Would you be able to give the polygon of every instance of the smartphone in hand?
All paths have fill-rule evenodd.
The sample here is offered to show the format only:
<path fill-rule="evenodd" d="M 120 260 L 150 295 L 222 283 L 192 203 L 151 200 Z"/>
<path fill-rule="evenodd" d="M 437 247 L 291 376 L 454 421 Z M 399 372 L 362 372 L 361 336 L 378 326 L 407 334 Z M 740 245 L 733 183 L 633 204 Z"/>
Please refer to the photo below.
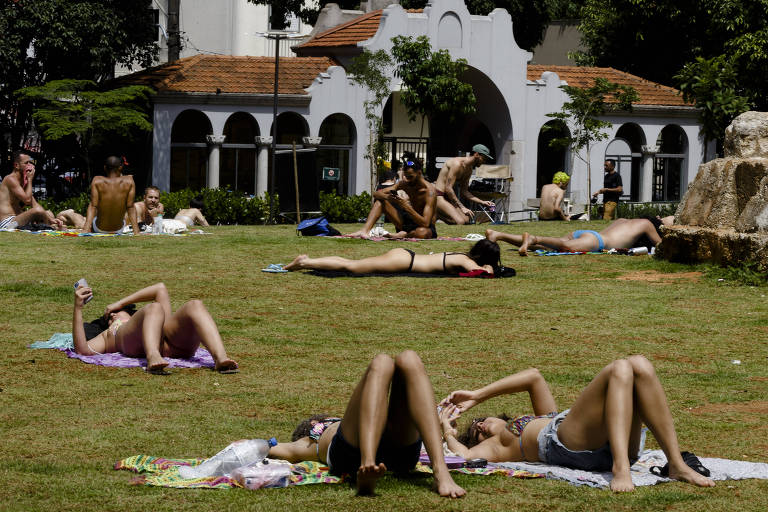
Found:
<path fill-rule="evenodd" d="M 85 278 L 81 278 L 76 282 L 74 284 L 74 288 L 75 290 L 79 288 L 80 287 L 87 287 L 89 286 Z M 84 304 L 87 304 L 93 297 L 93 295 L 92 295 L 85 299 Z"/>

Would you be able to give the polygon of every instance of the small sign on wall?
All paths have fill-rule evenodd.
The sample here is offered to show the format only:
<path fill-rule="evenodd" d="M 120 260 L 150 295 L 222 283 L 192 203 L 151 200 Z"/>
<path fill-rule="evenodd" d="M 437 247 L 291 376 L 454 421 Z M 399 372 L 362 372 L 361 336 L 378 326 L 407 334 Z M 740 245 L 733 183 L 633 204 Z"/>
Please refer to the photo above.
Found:
<path fill-rule="evenodd" d="M 323 180 L 332 181 L 340 181 L 340 169 L 331 167 L 323 167 L 323 171 L 322 178 Z"/>

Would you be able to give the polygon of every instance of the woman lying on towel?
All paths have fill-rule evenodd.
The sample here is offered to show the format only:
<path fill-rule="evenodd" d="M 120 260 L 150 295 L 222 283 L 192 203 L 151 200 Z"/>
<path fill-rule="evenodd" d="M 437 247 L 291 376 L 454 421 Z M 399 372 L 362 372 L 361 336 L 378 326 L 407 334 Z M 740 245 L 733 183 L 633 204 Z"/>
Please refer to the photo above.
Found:
<path fill-rule="evenodd" d="M 486 240 L 479 240 L 468 253 L 448 252 L 419 255 L 411 250 L 403 248 L 392 249 L 382 255 L 356 260 L 335 256 L 312 258 L 303 253 L 283 268 L 290 271 L 306 269 L 317 270 L 344 271 L 356 274 L 381 273 L 410 273 L 455 274 L 480 270 L 496 275 L 500 274 L 500 250 L 497 243 Z"/>
<path fill-rule="evenodd" d="M 572 406 L 559 414 L 548 384 L 538 370 L 533 368 L 516 373 L 474 391 L 460 390 L 452 392 L 441 404 L 440 420 L 444 438 L 449 449 L 465 459 L 483 458 L 493 462 L 519 461 L 540 462 L 590 471 L 612 471 L 611 490 L 618 492 L 632 491 L 634 487 L 630 475 L 630 465 L 636 460 L 640 447 L 642 423 L 648 425 L 669 461 L 669 477 L 705 487 L 714 486 L 714 482 L 688 466 L 681 456 L 671 414 L 664 391 L 652 365 L 645 357 L 637 355 L 615 361 L 606 366 L 581 393 Z M 492 397 L 527 391 L 531 400 L 534 414 L 509 419 L 505 416 L 474 419 L 466 433 L 457 439 L 455 420 L 474 406 Z"/>
<path fill-rule="evenodd" d="M 222 373 L 234 373 L 238 371 L 238 364 L 228 357 L 214 320 L 201 301 L 193 300 L 186 303 L 173 314 L 168 292 L 164 283 L 157 283 L 133 293 L 107 306 L 102 319 L 89 323 L 83 323 L 82 309 L 92 295 L 92 288 L 83 285 L 75 289 L 73 324 L 73 336 L 76 353 L 86 355 L 120 352 L 129 357 L 147 357 L 147 372 L 163 375 L 169 363 L 164 357 L 191 358 L 201 343 L 211 354 L 215 362 L 215 369 Z M 151 302 L 137 311 L 132 304 L 136 302 Z"/>
<path fill-rule="evenodd" d="M 270 449 L 269 456 L 295 462 L 310 460 L 328 464 L 333 475 L 349 474 L 360 495 L 373 494 L 377 482 L 387 470 L 402 473 L 408 472 L 417 464 L 423 442 L 433 464 L 434 490 L 442 497 L 461 498 L 466 492 L 454 482 L 445 463 L 433 389 L 420 357 L 414 351 L 405 351 L 394 359 L 384 354 L 377 355 L 369 365 L 353 392 L 342 418 L 325 415 L 316 415 L 301 423 L 294 432 L 292 443 L 280 443 Z"/>

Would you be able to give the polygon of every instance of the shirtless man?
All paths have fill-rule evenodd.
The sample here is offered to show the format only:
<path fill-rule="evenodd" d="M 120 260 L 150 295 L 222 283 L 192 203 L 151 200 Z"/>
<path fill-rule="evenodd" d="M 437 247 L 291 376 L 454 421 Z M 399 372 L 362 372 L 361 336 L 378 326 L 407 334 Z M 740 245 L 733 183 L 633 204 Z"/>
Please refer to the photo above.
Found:
<path fill-rule="evenodd" d="M 145 189 L 144 201 L 135 202 L 134 205 L 138 221 L 150 225 L 154 223 L 154 217 L 164 214 L 164 207 L 162 203 L 160 203 L 160 191 L 157 187 L 151 186 Z"/>
<path fill-rule="evenodd" d="M 35 173 L 35 163 L 27 152 L 18 151 L 13 154 L 13 165 L 12 172 L 5 177 L 0 184 L 0 229 L 26 225 L 32 222 L 47 224 L 59 228 L 63 227 L 61 221 L 55 218 L 52 212 L 43 209 L 34 198 L 32 190 L 32 184 Z M 24 210 L 28 205 L 29 209 Z"/>
<path fill-rule="evenodd" d="M 417 160 L 409 160 L 404 163 L 403 178 L 395 184 L 374 192 L 374 202 L 364 227 L 348 236 L 363 238 L 369 238 L 371 229 L 384 212 L 395 225 L 397 233 L 388 236 L 392 238 L 416 238 L 425 239 L 438 237 L 435 227 L 436 213 L 435 209 L 437 196 L 435 187 L 424 179 L 422 172 L 422 164 Z M 397 193 L 401 190 L 405 192 L 409 199 L 405 199 Z"/>
<path fill-rule="evenodd" d="M 113 233 L 121 231 L 125 225 L 126 212 L 130 221 L 134 235 L 138 235 L 139 231 L 136 213 L 134 206 L 135 185 L 132 176 L 122 174 L 123 165 L 120 158 L 116 156 L 106 158 L 104 166 L 107 176 L 95 176 L 91 183 L 91 199 L 87 212 L 84 228 L 85 232 L 95 231 Z"/>
<path fill-rule="evenodd" d="M 570 176 L 564 172 L 560 171 L 553 176 L 553 183 L 542 186 L 539 213 L 539 220 L 564 220 L 569 221 L 570 217 L 563 212 L 562 208 L 562 204 L 567 187 L 570 180 Z"/>
<path fill-rule="evenodd" d="M 437 190 L 437 213 L 440 219 L 447 223 L 452 224 L 464 225 L 474 218 L 474 213 L 462 204 L 460 200 L 455 194 L 454 185 L 459 184 L 461 196 L 468 201 L 490 207 L 496 205 L 491 201 L 483 201 L 469 192 L 469 182 L 473 169 L 493 159 L 488 148 L 480 143 L 472 147 L 473 155 L 465 157 L 457 157 L 447 160 L 441 170 L 434 184 Z"/>
<path fill-rule="evenodd" d="M 526 232 L 522 235 L 518 235 L 503 233 L 488 229 L 485 237 L 492 241 L 504 241 L 519 247 L 520 256 L 527 256 L 527 249 L 537 249 L 552 250 L 564 252 L 586 252 L 617 248 L 629 248 L 650 243 L 654 246 L 661 242 L 660 225 L 672 225 L 674 221 L 674 215 L 662 218 L 656 217 L 653 221 L 647 218 L 625 219 L 617 219 L 599 233 L 591 230 L 577 230 L 562 238 L 533 236 Z"/>

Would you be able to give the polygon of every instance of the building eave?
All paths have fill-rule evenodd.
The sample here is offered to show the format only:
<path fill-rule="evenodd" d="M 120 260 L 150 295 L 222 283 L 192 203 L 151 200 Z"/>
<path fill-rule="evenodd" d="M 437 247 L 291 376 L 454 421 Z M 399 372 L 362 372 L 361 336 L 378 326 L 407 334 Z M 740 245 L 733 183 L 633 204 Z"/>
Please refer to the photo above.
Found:
<path fill-rule="evenodd" d="M 258 106 L 272 106 L 274 102 L 274 94 L 245 94 L 225 93 L 217 94 L 194 92 L 162 92 L 153 96 L 153 103 L 158 104 L 180 104 L 203 105 L 235 105 Z M 309 94 L 278 94 L 278 104 L 282 107 L 308 107 L 312 99 Z"/>

